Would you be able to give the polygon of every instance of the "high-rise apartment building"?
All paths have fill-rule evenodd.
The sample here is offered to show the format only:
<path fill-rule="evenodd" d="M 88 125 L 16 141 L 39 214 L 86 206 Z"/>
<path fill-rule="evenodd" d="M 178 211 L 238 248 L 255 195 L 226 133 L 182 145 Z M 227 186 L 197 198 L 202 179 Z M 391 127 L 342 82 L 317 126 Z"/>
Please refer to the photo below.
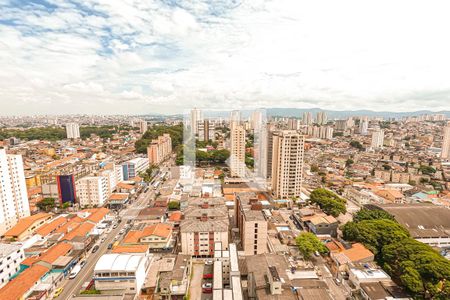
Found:
<path fill-rule="evenodd" d="M 326 112 L 317 112 L 316 117 L 316 123 L 320 125 L 328 124 L 327 123 L 328 121 Z"/>
<path fill-rule="evenodd" d="M 201 110 L 199 109 L 195 108 L 191 110 L 190 123 L 192 130 L 193 135 L 199 136 L 198 135 L 199 131 L 198 124 L 199 122 L 203 121 L 203 115 Z"/>
<path fill-rule="evenodd" d="M 79 203 L 81 207 L 87 206 L 91 207 L 96 206 L 102 206 L 107 200 L 109 196 L 108 178 L 103 176 L 88 176 L 90 177 L 85 177 L 79 180 L 76 185 L 77 189 L 77 194 L 79 199 Z"/>
<path fill-rule="evenodd" d="M 0 180 L 1 178 L 0 187 L 0 235 L 4 233 L 16 224 L 19 219 L 29 216 L 30 212 L 25 179 L 22 157 L 21 155 L 8 155 L 4 149 L 0 149 Z"/>
<path fill-rule="evenodd" d="M 158 137 L 158 139 L 154 139 L 150 144 L 147 149 L 148 158 L 150 164 L 157 165 L 161 164 L 164 161 L 169 158 L 172 152 L 172 142 L 171 138 L 169 134 L 162 134 L 164 135 Z"/>
<path fill-rule="evenodd" d="M 305 112 L 303 113 L 303 117 L 302 121 L 303 125 L 309 125 L 313 124 L 313 120 L 312 113 L 310 112 Z"/>
<path fill-rule="evenodd" d="M 450 122 L 444 127 L 443 134 L 443 140 L 441 156 L 444 159 L 450 159 Z"/>
<path fill-rule="evenodd" d="M 384 130 L 380 129 L 376 129 L 372 134 L 372 137 L 371 148 L 374 149 L 382 148 L 384 143 Z"/>
<path fill-rule="evenodd" d="M 80 133 L 79 124 L 75 123 L 67 123 L 66 126 L 66 135 L 68 139 L 75 139 L 80 138 Z"/>
<path fill-rule="evenodd" d="M 273 139 L 272 162 L 272 193 L 277 198 L 288 198 L 299 197 L 301 193 L 303 174 L 304 143 L 305 137 L 298 131 L 283 130 L 283 131 L 274 132 Z"/>
<path fill-rule="evenodd" d="M 213 121 L 206 119 L 203 120 L 198 122 L 198 140 L 201 141 L 210 141 L 208 140 L 214 141 L 215 139 L 215 125 Z"/>
<path fill-rule="evenodd" d="M 232 123 L 231 127 L 230 140 L 231 144 L 230 159 L 230 169 L 232 177 L 238 177 L 242 178 L 245 177 L 245 169 L 246 171 L 245 162 L 245 131 L 244 126 L 236 124 L 237 123 Z"/>
<path fill-rule="evenodd" d="M 368 133 L 368 123 L 369 123 L 367 118 L 362 118 L 360 121 L 359 130 L 361 135 L 367 135 Z"/>
<path fill-rule="evenodd" d="M 230 117 L 230 127 L 233 123 L 237 124 L 240 124 L 241 122 L 241 112 L 238 110 L 233 110 L 232 112 L 231 110 Z"/>
<path fill-rule="evenodd" d="M 148 127 L 147 121 L 143 120 L 140 120 L 136 122 L 137 127 L 139 127 L 139 132 L 143 134 L 147 131 Z"/>

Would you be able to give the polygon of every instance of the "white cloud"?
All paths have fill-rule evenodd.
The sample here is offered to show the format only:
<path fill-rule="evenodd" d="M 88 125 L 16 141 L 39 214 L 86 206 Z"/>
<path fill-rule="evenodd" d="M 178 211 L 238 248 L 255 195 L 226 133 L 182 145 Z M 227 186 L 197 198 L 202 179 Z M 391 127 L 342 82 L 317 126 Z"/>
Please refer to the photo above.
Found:
<path fill-rule="evenodd" d="M 447 1 L 426 2 L 422 1 L 301 1 L 297 0 L 251 1 L 198 1 L 170 6 L 159 1 L 83 1 L 79 7 L 64 0 L 52 0 L 58 8 L 49 10 L 2 5 L 0 12 L 4 21 L 0 23 L 0 113 L 33 113 L 37 111 L 63 113 L 70 112 L 115 113 L 174 112 L 190 107 L 319 107 L 331 109 L 374 109 L 379 110 L 450 109 L 449 83 L 450 67 L 450 41 L 446 38 L 450 20 L 446 14 L 450 7 Z"/>

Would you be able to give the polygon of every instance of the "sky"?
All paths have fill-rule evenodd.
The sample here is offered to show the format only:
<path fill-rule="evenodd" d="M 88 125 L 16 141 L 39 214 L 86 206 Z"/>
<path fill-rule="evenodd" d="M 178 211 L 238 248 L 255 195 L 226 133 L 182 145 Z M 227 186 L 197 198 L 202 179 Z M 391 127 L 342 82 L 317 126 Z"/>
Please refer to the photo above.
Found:
<path fill-rule="evenodd" d="M 229 1 L 213 0 L 160 0 L 84 0 L 0 0 L 0 115 L 89 113 L 94 114 L 128 114 L 177 113 L 193 107 L 208 109 L 269 107 L 318 108 L 334 110 L 349 110 L 368 109 L 381 111 L 450 110 L 450 76 L 449 1 L 419 1 L 411 0 L 371 1 L 233 0 Z"/>

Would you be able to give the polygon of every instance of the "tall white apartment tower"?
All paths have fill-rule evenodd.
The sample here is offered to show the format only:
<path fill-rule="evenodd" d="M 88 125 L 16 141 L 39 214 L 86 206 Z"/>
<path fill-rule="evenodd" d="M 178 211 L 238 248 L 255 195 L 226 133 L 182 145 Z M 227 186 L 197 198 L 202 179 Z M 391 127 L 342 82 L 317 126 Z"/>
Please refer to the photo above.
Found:
<path fill-rule="evenodd" d="M 272 192 L 275 197 L 285 199 L 300 196 L 301 192 L 303 177 L 304 144 L 305 137 L 298 131 L 285 130 L 281 131 L 273 132 L 272 166 Z"/>
<path fill-rule="evenodd" d="M 245 178 L 245 172 L 246 168 L 245 163 L 245 130 L 244 126 L 233 122 L 231 124 L 230 140 L 231 144 L 230 155 L 230 171 L 232 177 L 236 177 Z"/>
<path fill-rule="evenodd" d="M 200 124 L 203 120 L 203 115 L 201 110 L 196 108 L 195 108 L 191 110 L 191 118 L 190 122 L 191 124 L 192 132 L 194 135 L 198 135 L 199 133 L 199 127 L 198 125 L 200 121 Z"/>
<path fill-rule="evenodd" d="M 327 124 L 328 120 L 327 118 L 327 114 L 324 112 L 317 112 L 316 119 L 316 123 L 320 125 L 322 125 Z"/>
<path fill-rule="evenodd" d="M 80 135 L 79 124 L 75 123 L 67 123 L 66 126 L 66 135 L 68 139 L 75 139 L 80 138 Z"/>
<path fill-rule="evenodd" d="M 233 110 L 232 112 L 231 110 L 230 117 L 230 126 L 231 128 L 231 124 L 236 123 L 236 124 L 240 124 L 241 122 L 241 112 L 238 110 Z"/>
<path fill-rule="evenodd" d="M 443 142 L 442 147 L 441 158 L 446 159 L 450 159 L 450 121 L 449 123 L 448 121 L 447 126 L 444 127 L 443 134 Z"/>
<path fill-rule="evenodd" d="M 362 135 L 367 135 L 368 131 L 368 121 L 367 117 L 360 119 L 360 123 L 359 128 L 361 136 Z"/>
<path fill-rule="evenodd" d="M 147 131 L 148 127 L 147 121 L 143 120 L 139 120 L 137 123 L 137 125 L 139 128 L 140 133 L 143 134 Z"/>
<path fill-rule="evenodd" d="M 384 130 L 380 129 L 376 129 L 372 134 L 372 138 L 371 147 L 373 149 L 382 148 L 384 143 Z"/>
<path fill-rule="evenodd" d="M 303 113 L 303 117 L 302 121 L 303 125 L 311 125 L 313 124 L 313 120 L 312 113 L 310 112 L 305 112 Z"/>
<path fill-rule="evenodd" d="M 4 149 L 0 149 L 0 180 L 1 178 L 0 187 L 0 235 L 3 234 L 17 223 L 19 219 L 26 217 L 30 215 L 29 205 L 22 158 L 22 155 L 8 155 Z"/>

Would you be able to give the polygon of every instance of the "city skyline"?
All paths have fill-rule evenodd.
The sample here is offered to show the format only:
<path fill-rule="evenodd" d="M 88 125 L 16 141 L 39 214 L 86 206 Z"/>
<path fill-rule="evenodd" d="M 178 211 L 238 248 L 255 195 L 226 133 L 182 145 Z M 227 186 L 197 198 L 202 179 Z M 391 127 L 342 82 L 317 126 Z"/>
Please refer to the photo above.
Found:
<path fill-rule="evenodd" d="M 321 108 L 351 110 L 363 109 L 397 111 L 411 111 L 431 108 L 436 111 L 448 109 L 450 85 L 444 79 L 448 77 L 450 43 L 442 38 L 450 24 L 445 15 L 447 3 L 441 0 L 432 6 L 416 1 L 389 3 L 389 11 L 382 1 L 365 8 L 355 0 L 345 4 L 329 2 L 325 11 L 322 3 L 308 3 L 301 1 L 255 1 L 249 2 L 227 1 L 212 4 L 207 1 L 187 3 L 148 1 L 140 3 L 104 3 L 95 1 L 37 1 L 2 1 L 0 28 L 0 64 L 0 96 L 1 114 L 15 115 L 80 113 L 98 114 L 177 113 L 193 107 L 208 108 L 214 103 L 214 107 L 266 107 Z"/>

